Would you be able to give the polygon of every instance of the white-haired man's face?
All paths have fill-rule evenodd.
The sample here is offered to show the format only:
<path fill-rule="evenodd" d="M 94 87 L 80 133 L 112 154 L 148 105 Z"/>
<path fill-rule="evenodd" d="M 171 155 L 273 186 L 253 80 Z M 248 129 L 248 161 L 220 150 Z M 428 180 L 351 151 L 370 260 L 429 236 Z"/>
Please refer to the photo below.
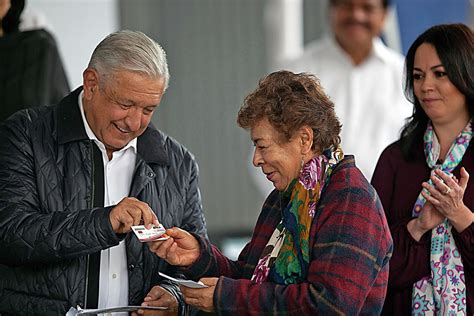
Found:
<path fill-rule="evenodd" d="M 95 135 L 105 146 L 110 159 L 113 152 L 119 150 L 124 147 L 133 139 L 141 135 L 145 130 L 150 122 L 154 111 L 160 103 L 164 90 L 164 79 L 155 79 L 139 73 L 127 71 L 116 72 L 107 77 L 107 82 L 100 82 L 100 75 L 93 69 L 87 69 L 84 73 L 84 109 L 88 123 Z"/>

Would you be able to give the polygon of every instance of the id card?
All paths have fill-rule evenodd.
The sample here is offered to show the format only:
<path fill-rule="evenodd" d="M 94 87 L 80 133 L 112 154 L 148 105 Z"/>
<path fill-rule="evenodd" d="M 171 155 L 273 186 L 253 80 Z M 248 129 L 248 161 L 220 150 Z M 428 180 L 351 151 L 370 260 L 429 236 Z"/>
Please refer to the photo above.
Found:
<path fill-rule="evenodd" d="M 161 240 L 165 240 L 169 238 L 169 236 L 165 234 L 166 229 L 160 224 L 161 225 L 153 225 L 153 227 L 149 229 L 148 229 L 143 225 L 132 226 L 131 228 L 141 243 L 142 242 L 157 241 Z"/>

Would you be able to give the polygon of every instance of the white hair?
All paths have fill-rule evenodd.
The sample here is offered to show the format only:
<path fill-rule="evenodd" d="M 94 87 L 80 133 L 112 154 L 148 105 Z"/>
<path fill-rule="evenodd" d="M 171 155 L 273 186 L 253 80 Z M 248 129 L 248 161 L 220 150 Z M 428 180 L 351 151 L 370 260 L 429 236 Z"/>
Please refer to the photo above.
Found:
<path fill-rule="evenodd" d="M 165 52 L 161 46 L 142 32 L 136 31 L 123 30 L 111 34 L 99 43 L 92 54 L 88 67 L 94 69 L 100 74 L 106 77 L 110 74 L 121 71 L 128 71 L 141 73 L 155 79 L 164 79 L 164 89 L 168 88 L 169 78 L 169 71 Z"/>

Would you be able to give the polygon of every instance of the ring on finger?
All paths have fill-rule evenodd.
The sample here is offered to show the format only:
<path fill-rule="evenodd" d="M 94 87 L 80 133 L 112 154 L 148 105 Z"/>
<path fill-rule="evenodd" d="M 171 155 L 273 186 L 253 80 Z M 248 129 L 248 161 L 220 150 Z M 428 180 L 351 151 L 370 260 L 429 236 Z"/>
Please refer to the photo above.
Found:
<path fill-rule="evenodd" d="M 449 188 L 448 186 L 446 190 L 443 194 L 445 195 L 449 194 L 451 190 L 450 186 Z"/>

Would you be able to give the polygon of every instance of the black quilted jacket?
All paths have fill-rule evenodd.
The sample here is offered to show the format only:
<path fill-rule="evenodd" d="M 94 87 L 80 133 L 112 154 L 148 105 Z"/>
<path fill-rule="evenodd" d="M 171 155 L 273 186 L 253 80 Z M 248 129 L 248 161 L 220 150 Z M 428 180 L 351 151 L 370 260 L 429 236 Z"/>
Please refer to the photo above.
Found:
<path fill-rule="evenodd" d="M 120 239 L 112 230 L 108 217 L 111 208 L 92 208 L 93 184 L 92 144 L 85 132 L 77 102 L 81 87 L 61 101 L 58 105 L 49 107 L 38 107 L 22 110 L 0 125 L 0 315 L 64 315 L 71 306 L 85 305 L 88 254 L 119 244 Z M 206 237 L 206 232 L 198 186 L 198 167 L 191 153 L 170 137 L 150 126 L 138 139 L 138 153 L 130 195 L 148 203 L 165 227 L 178 226 Z M 148 250 L 148 246 L 139 242 L 130 233 L 125 237 L 129 272 L 129 304 L 139 305 L 152 286 L 159 283 L 173 292 L 181 299 L 178 288 L 159 278 L 158 271 L 172 272 L 167 264 Z"/>
<path fill-rule="evenodd" d="M 32 30 L 29 31 L 10 33 L 0 37 L 0 121 L 4 120 L 18 110 L 35 106 L 55 104 L 70 92 L 67 79 L 55 40 L 47 30 Z"/>

